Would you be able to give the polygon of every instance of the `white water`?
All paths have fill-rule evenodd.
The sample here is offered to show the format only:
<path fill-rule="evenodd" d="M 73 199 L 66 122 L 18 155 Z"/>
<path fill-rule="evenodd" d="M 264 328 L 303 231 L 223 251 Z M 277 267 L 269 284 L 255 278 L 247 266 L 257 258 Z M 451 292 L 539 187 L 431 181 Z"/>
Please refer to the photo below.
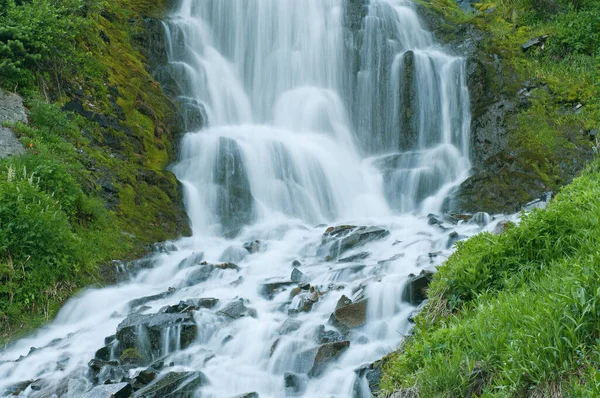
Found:
<path fill-rule="evenodd" d="M 354 370 L 391 352 L 411 328 L 406 318 L 414 308 L 400 299 L 409 273 L 433 268 L 448 256 L 448 232 L 427 223 L 426 213 L 439 211 L 449 191 L 468 176 L 469 108 L 463 59 L 445 53 L 421 25 L 409 0 L 371 0 L 361 33 L 350 33 L 343 25 L 345 8 L 341 0 L 185 0 L 165 24 L 171 64 L 184 95 L 204 104 L 210 127 L 186 134 L 180 159 L 173 169 L 185 188 L 185 202 L 195 236 L 175 242 L 178 251 L 157 256 L 154 269 L 143 271 L 130 282 L 103 289 L 89 290 L 67 303 L 53 323 L 7 349 L 0 358 L 0 395 L 11 383 L 41 378 L 53 384 L 67 377 L 82 381 L 85 390 L 87 363 L 129 312 L 127 301 L 177 288 L 171 297 L 149 303 L 146 314 L 188 298 L 214 297 L 220 300 L 217 310 L 237 298 L 245 298 L 258 315 L 230 322 L 212 310 L 201 309 L 193 314 L 200 328 L 195 344 L 181 351 L 177 327 L 163 334 L 163 352 L 176 366 L 170 370 L 201 370 L 211 383 L 198 391 L 199 396 L 220 398 L 255 391 L 262 397 L 284 397 L 284 372 L 303 374 L 305 397 L 363 397 L 366 393 L 364 381 L 358 381 Z M 327 322 L 342 294 L 354 299 L 361 292 L 368 299 L 367 324 L 350 332 L 351 347 L 334 363 L 329 364 L 322 376 L 309 379 L 305 353 L 318 346 L 314 336 L 320 324 L 331 330 Z M 368 258 L 349 264 L 327 261 L 317 253 L 325 226 L 342 224 L 377 225 L 390 230 L 390 236 L 345 253 L 371 252 Z M 259 294 L 259 286 L 270 278 L 289 279 L 296 258 L 307 280 L 324 294 L 310 312 L 296 315 L 303 325 L 296 331 L 280 338 L 279 329 L 288 317 L 288 310 L 299 307 L 300 296 L 290 300 L 290 288 L 269 300 Z M 186 279 L 196 268 L 178 266 L 182 260 L 202 251 L 207 262 L 229 261 L 223 253 L 240 252 L 243 242 L 261 240 L 264 250 L 237 260 L 240 270 L 219 270 L 208 281 L 188 287 Z M 482 230 L 477 225 L 465 224 L 452 228 L 465 236 Z M 14 363 L 32 347 L 45 347 Z M 405 81 L 406 68 L 412 68 L 412 81 Z M 399 115 L 409 107 L 411 117 L 404 120 Z M 59 370 L 57 360 L 70 358 Z M 279 342 L 271 355 L 272 344 L 279 338 Z M 242 275 L 243 283 L 232 286 Z M 432 258 L 427 253 L 443 252 Z"/>

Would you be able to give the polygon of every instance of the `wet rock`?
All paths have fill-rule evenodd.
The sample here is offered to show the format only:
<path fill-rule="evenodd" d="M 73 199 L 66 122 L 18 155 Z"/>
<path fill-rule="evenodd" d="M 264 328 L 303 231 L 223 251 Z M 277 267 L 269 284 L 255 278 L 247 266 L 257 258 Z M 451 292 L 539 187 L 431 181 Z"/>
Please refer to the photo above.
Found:
<path fill-rule="evenodd" d="M 133 308 L 141 306 L 153 301 L 161 300 L 170 296 L 175 293 L 175 289 L 174 289 L 169 290 L 169 291 L 154 295 L 140 298 L 132 300 L 128 303 L 129 308 L 133 309 Z"/>
<path fill-rule="evenodd" d="M 448 239 L 446 246 L 447 249 L 453 247 L 456 242 L 467 238 L 466 236 L 458 234 L 456 231 L 454 231 L 449 234 Z"/>
<path fill-rule="evenodd" d="M 302 265 L 300 261 L 296 260 L 295 259 L 292 263 L 292 266 L 295 267 L 300 267 Z"/>
<path fill-rule="evenodd" d="M 204 254 L 205 253 L 202 252 L 198 253 L 194 253 L 180 262 L 178 265 L 178 268 L 181 269 L 187 268 L 193 266 L 201 264 L 204 258 Z"/>
<path fill-rule="evenodd" d="M 268 299 L 273 299 L 275 295 L 286 290 L 290 286 L 294 285 L 298 282 L 290 281 L 277 281 L 275 282 L 271 282 L 260 285 L 260 292 L 262 296 Z"/>
<path fill-rule="evenodd" d="M 371 364 L 366 364 L 362 366 L 355 370 L 357 377 L 357 381 L 355 385 L 355 391 L 357 391 L 359 386 L 358 385 L 363 377 L 367 381 L 369 389 L 374 396 L 379 392 L 380 388 L 379 384 L 383 375 L 381 365 L 382 367 L 383 361 L 381 360 L 375 362 Z"/>
<path fill-rule="evenodd" d="M 328 228 L 323 235 L 322 240 L 322 245 L 318 250 L 318 254 L 332 259 L 339 258 L 343 253 L 355 248 L 359 247 L 367 243 L 387 237 L 390 232 L 380 227 L 367 227 L 365 226 L 359 227 L 347 225 Z"/>
<path fill-rule="evenodd" d="M 178 100 L 180 110 L 180 114 L 184 125 L 185 131 L 190 132 L 198 131 L 204 127 L 208 126 L 208 117 L 204 105 L 194 99 L 186 97 L 179 97 Z"/>
<path fill-rule="evenodd" d="M 209 309 L 213 308 L 218 304 L 219 300 L 220 299 L 214 298 L 197 298 L 195 299 L 188 299 L 184 302 L 199 308 L 204 308 Z"/>
<path fill-rule="evenodd" d="M 197 334 L 197 326 L 191 313 L 179 313 L 175 314 L 163 313 L 148 315 L 143 315 L 136 313 L 129 315 L 122 323 L 118 325 L 116 335 L 119 342 L 119 348 L 123 350 L 131 348 L 138 349 L 139 354 L 145 363 L 148 360 L 162 352 L 162 336 L 169 330 L 171 334 L 179 333 L 178 340 L 180 344 L 179 348 L 184 349 L 194 342 Z"/>
<path fill-rule="evenodd" d="M 303 273 L 297 268 L 294 268 L 291 274 L 291 281 L 294 282 L 299 282 L 303 281 L 305 277 Z"/>
<path fill-rule="evenodd" d="M 302 322 L 299 321 L 295 319 L 289 318 L 281 325 L 279 329 L 279 333 L 280 335 L 284 335 L 292 333 L 298 330 L 302 326 Z"/>
<path fill-rule="evenodd" d="M 241 152 L 236 141 L 227 137 L 219 137 L 219 148 L 216 160 L 214 178 L 214 182 L 218 187 L 216 215 L 219 217 L 222 228 L 223 235 L 229 238 L 235 237 L 243 227 L 251 222 L 254 218 L 254 199 L 251 193 L 250 185 Z"/>
<path fill-rule="evenodd" d="M 325 330 L 325 325 L 320 325 L 318 326 L 315 338 L 318 344 L 324 344 L 336 342 L 344 340 L 342 334 L 337 331 L 333 330 Z"/>
<path fill-rule="evenodd" d="M 391 263 L 399 259 L 404 257 L 406 255 L 403 253 L 399 253 L 385 260 L 381 260 L 376 263 L 379 265 L 386 265 Z"/>
<path fill-rule="evenodd" d="M 349 305 L 352 304 L 352 300 L 347 297 L 348 296 L 342 295 L 338 301 L 336 305 L 336 309 L 338 309 Z"/>
<path fill-rule="evenodd" d="M 126 373 L 124 369 L 120 367 L 119 363 L 116 361 L 103 361 L 96 359 L 92 359 L 88 364 L 89 369 L 91 378 L 95 384 L 114 383 L 121 382 L 126 375 Z"/>
<path fill-rule="evenodd" d="M 371 253 L 367 252 L 362 252 L 357 254 L 343 258 L 338 260 L 338 262 L 344 263 L 353 262 L 365 259 L 369 257 Z"/>
<path fill-rule="evenodd" d="M 525 52 L 529 51 L 531 48 L 535 47 L 539 47 L 543 49 L 545 45 L 545 43 L 549 37 L 549 35 L 546 34 L 539 36 L 528 41 L 521 46 L 524 53 Z"/>
<path fill-rule="evenodd" d="M 500 220 L 495 226 L 492 232 L 496 235 L 501 235 L 513 225 L 514 225 L 512 222 L 504 220 Z"/>
<path fill-rule="evenodd" d="M 21 394 L 21 392 L 22 392 L 34 382 L 34 380 L 27 380 L 25 381 L 19 382 L 11 385 L 7 387 L 6 388 L 3 393 L 2 396 L 17 396 Z"/>
<path fill-rule="evenodd" d="M 363 19 L 367 16 L 367 8 L 368 0 L 347 0 L 343 2 L 343 26 L 348 29 L 352 31 L 357 31 L 361 28 Z"/>
<path fill-rule="evenodd" d="M 244 243 L 243 247 L 248 253 L 253 254 L 263 250 L 264 249 L 263 244 L 258 240 L 254 240 L 256 241 L 252 241 Z"/>
<path fill-rule="evenodd" d="M 300 395 L 304 389 L 304 385 L 306 381 L 303 377 L 294 373 L 286 372 L 284 375 L 284 387 L 285 385 L 286 396 L 290 396 Z"/>
<path fill-rule="evenodd" d="M 428 217 L 428 224 L 431 225 L 439 225 L 443 224 L 443 222 L 440 218 L 440 217 L 434 214 L 430 213 L 427 217 Z"/>
<path fill-rule="evenodd" d="M 239 266 L 233 263 L 229 262 L 228 263 L 224 263 L 216 264 L 215 267 L 223 270 L 227 270 L 227 269 L 239 271 Z"/>
<path fill-rule="evenodd" d="M 343 332 L 346 332 L 350 329 L 361 327 L 366 323 L 366 319 L 367 299 L 347 304 L 346 300 L 341 306 L 339 301 L 338 306 L 329 319 L 329 323 L 335 326 Z M 344 295 L 340 301 L 345 297 Z"/>
<path fill-rule="evenodd" d="M 209 382 L 206 377 L 202 372 L 196 371 L 194 372 L 170 372 L 153 383 L 137 391 L 133 396 L 135 398 L 193 398 L 196 390 Z"/>
<path fill-rule="evenodd" d="M 147 368 L 139 372 L 133 379 L 131 383 L 134 390 L 138 390 L 146 386 L 156 379 L 164 366 L 164 362 L 158 361 Z"/>
<path fill-rule="evenodd" d="M 251 392 L 249 393 L 243 394 L 235 396 L 230 398 L 259 398 L 259 394 L 255 392 Z"/>
<path fill-rule="evenodd" d="M 483 212 L 479 212 L 475 214 L 474 214 L 471 220 L 470 219 L 470 223 L 475 224 L 476 224 L 481 227 L 484 227 L 489 224 L 490 220 L 490 215 L 487 213 Z"/>
<path fill-rule="evenodd" d="M 85 394 L 82 398 L 126 398 L 130 397 L 133 391 L 132 387 L 129 383 L 122 383 L 103 385 L 97 386 Z"/>
<path fill-rule="evenodd" d="M 423 270 L 418 276 L 416 276 L 411 274 L 404 288 L 402 296 L 402 300 L 409 303 L 413 305 L 418 305 L 426 299 L 427 299 L 427 289 L 430 283 L 433 279 L 433 272 Z"/>
<path fill-rule="evenodd" d="M 236 280 L 230 283 L 230 286 L 235 287 L 239 286 L 240 285 L 244 282 L 245 279 L 241 276 L 239 276 Z"/>
<path fill-rule="evenodd" d="M 232 302 L 219 311 L 218 310 L 217 315 L 225 316 L 234 319 L 238 319 L 247 316 L 256 317 L 256 310 L 246 307 L 242 298 Z"/>
<path fill-rule="evenodd" d="M 106 346 L 96 351 L 95 356 L 95 358 L 104 361 L 108 361 L 110 360 L 111 348 L 110 346 Z"/>
<path fill-rule="evenodd" d="M 185 284 L 188 286 L 193 286 L 202 283 L 206 281 L 210 278 L 212 273 L 216 268 L 213 264 L 205 264 L 204 265 L 200 265 L 195 268 L 186 278 Z"/>
<path fill-rule="evenodd" d="M 338 358 L 348 349 L 350 345 L 350 341 L 341 341 L 322 345 L 319 347 L 317 353 L 315 357 L 313 366 L 308 373 L 309 377 L 316 377 L 320 376 L 327 365 Z"/>
<path fill-rule="evenodd" d="M 220 257 L 219 256 L 219 261 L 228 262 L 235 262 L 233 263 L 239 262 L 246 258 L 249 253 L 245 248 L 233 245 L 228 247 L 227 247 Z"/>

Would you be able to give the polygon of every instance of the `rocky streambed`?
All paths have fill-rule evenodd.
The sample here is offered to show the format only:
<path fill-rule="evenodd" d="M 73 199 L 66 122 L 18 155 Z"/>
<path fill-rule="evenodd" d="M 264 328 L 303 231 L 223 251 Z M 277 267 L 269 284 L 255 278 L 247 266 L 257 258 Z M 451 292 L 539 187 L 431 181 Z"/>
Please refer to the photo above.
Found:
<path fill-rule="evenodd" d="M 215 238 L 189 239 L 158 246 L 155 255 L 130 263 L 115 263 L 123 281 L 114 287 L 88 290 L 67 304 L 53 323 L 30 337 L 19 341 L 4 351 L 0 360 L 0 396 L 58 397 L 269 397 L 298 396 L 367 397 L 378 388 L 380 373 L 377 361 L 396 348 L 411 328 L 410 319 L 426 298 L 425 293 L 435 267 L 450 255 L 454 242 L 483 230 L 500 232 L 506 217 L 497 218 L 482 213 L 474 215 L 440 215 L 396 217 L 386 224 L 357 223 L 346 225 L 309 227 L 302 225 L 257 225 L 235 240 Z"/>

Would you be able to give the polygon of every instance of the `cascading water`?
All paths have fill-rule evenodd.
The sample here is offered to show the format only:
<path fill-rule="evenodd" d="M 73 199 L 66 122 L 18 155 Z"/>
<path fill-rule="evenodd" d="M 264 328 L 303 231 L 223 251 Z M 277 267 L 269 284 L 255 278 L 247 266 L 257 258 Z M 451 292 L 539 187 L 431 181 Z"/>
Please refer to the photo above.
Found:
<path fill-rule="evenodd" d="M 185 189 L 185 201 L 195 236 L 174 242 L 169 252 L 154 256 L 151 268 L 140 271 L 127 282 L 112 287 L 89 290 L 67 303 L 53 323 L 6 349 L 0 361 L 0 395 L 27 379 L 22 395 L 81 397 L 96 383 L 128 381 L 157 358 L 169 366 L 160 373 L 201 371 L 204 376 L 186 382 L 167 394 L 147 396 L 196 396 L 221 398 L 254 391 L 261 397 L 369 397 L 364 366 L 392 351 L 411 328 L 407 317 L 415 308 L 404 286 L 410 274 L 433 268 L 449 254 L 449 230 L 423 215 L 440 209 L 445 195 L 468 175 L 469 102 L 463 59 L 446 54 L 423 28 L 409 0 L 372 0 L 368 6 L 357 0 L 184 0 L 165 24 L 170 64 L 185 100 L 202 107 L 207 127 L 184 136 L 180 161 L 173 168 Z M 450 227 L 465 237 L 482 229 L 476 223 L 460 223 Z M 106 362 L 88 362 L 103 355 L 101 348 L 106 345 Z M 324 224 L 345 226 L 326 230 Z"/>

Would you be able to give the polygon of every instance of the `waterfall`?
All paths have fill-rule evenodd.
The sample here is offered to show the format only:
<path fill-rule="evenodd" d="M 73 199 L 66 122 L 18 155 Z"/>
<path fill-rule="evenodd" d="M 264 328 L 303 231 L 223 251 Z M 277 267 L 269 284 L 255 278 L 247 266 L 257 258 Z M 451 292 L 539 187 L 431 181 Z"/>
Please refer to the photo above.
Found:
<path fill-rule="evenodd" d="M 483 230 L 477 223 L 427 218 L 428 212 L 439 212 L 445 196 L 469 175 L 469 100 L 464 59 L 444 51 L 422 24 L 411 1 L 403 0 L 181 0 L 177 9 L 164 22 L 170 68 L 185 107 L 196 107 L 203 120 L 203 127 L 184 135 L 179 159 L 172 169 L 182 184 L 194 236 L 173 242 L 170 249 L 151 258 L 153 266 L 132 275 L 130 280 L 113 287 L 90 289 L 68 302 L 53 323 L 8 348 L 0 358 L 0 392 L 24 380 L 43 379 L 44 390 L 75 397 L 71 385 L 89 386 L 88 363 L 106 343 L 111 364 L 100 363 L 103 382 L 118 374 L 130 380 L 157 358 L 173 372 L 203 372 L 207 381 L 195 387 L 202 397 L 222 398 L 255 391 L 261 397 L 366 397 L 369 392 L 364 367 L 395 349 L 411 328 L 408 319 L 416 304 L 406 297 L 405 284 L 421 271 L 432 270 L 449 255 L 452 241 Z M 147 364 L 123 365 L 126 350 L 131 361 L 148 356 Z M 341 307 L 352 314 L 343 322 L 334 316 Z M 133 343 L 124 335 L 127 324 L 138 338 Z M 32 387 L 26 387 L 22 396 L 37 396 Z M 66 355 L 69 361 L 58 369 L 55 363 Z M 40 348 L 26 355 L 32 345 Z"/>

